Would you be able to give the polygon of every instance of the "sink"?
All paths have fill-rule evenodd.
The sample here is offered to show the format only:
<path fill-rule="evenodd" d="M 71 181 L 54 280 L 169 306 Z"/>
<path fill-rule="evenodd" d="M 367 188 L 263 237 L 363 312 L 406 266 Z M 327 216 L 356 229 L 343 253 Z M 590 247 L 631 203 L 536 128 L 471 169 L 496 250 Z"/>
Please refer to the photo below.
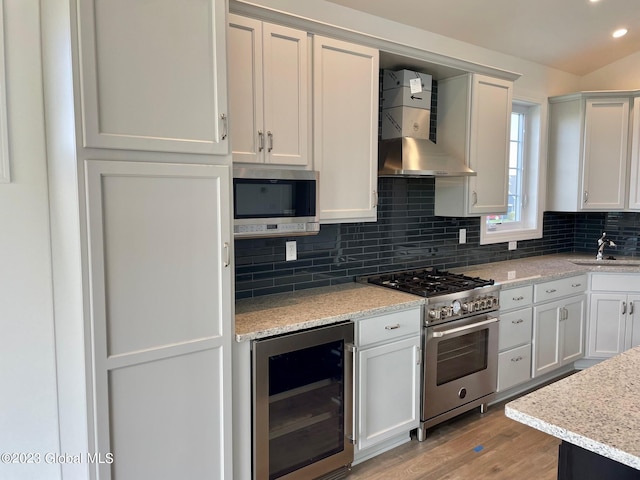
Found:
<path fill-rule="evenodd" d="M 617 266 L 624 267 L 622 266 L 633 267 L 640 267 L 640 259 L 636 260 L 620 259 L 621 260 L 615 259 L 616 260 L 606 259 L 601 260 L 591 259 L 569 259 L 570 262 L 577 265 L 592 266 Z"/>

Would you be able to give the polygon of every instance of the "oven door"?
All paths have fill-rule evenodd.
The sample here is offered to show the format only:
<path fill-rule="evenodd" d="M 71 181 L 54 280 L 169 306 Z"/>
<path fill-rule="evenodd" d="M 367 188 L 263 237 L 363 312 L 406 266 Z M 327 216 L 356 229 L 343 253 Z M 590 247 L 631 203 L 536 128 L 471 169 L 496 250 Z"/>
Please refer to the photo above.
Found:
<path fill-rule="evenodd" d="M 498 330 L 499 319 L 491 314 L 485 314 L 426 328 L 424 349 L 425 355 L 423 393 L 423 420 L 429 419 L 495 392 L 497 384 Z"/>

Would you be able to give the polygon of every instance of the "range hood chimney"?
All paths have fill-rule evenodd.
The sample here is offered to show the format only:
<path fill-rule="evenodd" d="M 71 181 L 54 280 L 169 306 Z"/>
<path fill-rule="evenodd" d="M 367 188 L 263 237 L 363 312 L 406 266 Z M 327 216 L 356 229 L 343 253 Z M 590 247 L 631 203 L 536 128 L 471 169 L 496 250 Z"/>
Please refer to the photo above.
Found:
<path fill-rule="evenodd" d="M 380 141 L 379 147 L 379 176 L 402 176 L 406 177 L 427 176 L 431 177 L 442 176 L 474 176 L 478 174 L 465 165 L 463 161 L 446 152 L 433 142 L 427 139 L 408 137 L 399 137 Z"/>

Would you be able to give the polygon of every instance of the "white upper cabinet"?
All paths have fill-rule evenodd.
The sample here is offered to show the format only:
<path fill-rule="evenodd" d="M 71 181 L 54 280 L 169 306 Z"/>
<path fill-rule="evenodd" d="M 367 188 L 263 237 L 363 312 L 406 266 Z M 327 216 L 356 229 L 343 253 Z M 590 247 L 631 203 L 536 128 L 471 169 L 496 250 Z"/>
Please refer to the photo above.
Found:
<path fill-rule="evenodd" d="M 309 85 L 308 36 L 306 32 L 235 15 L 229 15 L 228 45 L 230 122 L 233 162 L 239 162 L 305 166 L 309 163 L 308 126 Z"/>
<path fill-rule="evenodd" d="M 319 171 L 320 197 L 320 222 L 327 223 L 377 221 L 377 200 L 379 72 L 379 60 L 378 51 L 371 48 L 319 36 L 315 36 L 313 42 L 313 102 L 314 168 Z"/>
<path fill-rule="evenodd" d="M 462 159 L 478 175 L 469 177 L 436 177 L 435 200 L 435 214 L 443 216 L 473 216 L 506 213 L 507 209 L 508 183 L 508 155 L 513 82 L 477 74 L 466 74 L 461 76 L 440 80 L 438 86 L 437 143 L 450 153 Z"/>
<path fill-rule="evenodd" d="M 78 34 L 83 146 L 88 147 L 203 154 L 228 154 L 227 124 L 225 19 L 226 4 L 224 0 L 111 0 L 78 0 L 79 28 Z"/>
<path fill-rule="evenodd" d="M 626 181 L 630 98 L 623 96 L 612 96 L 608 94 L 576 94 L 551 98 L 549 111 L 548 190 L 547 209 L 553 211 L 603 211 L 624 210 L 626 201 Z M 634 195 L 638 194 L 632 189 Z"/>
<path fill-rule="evenodd" d="M 631 210 L 640 210 L 640 97 L 635 97 L 633 105 L 633 130 L 632 139 L 631 160 L 629 190 L 629 203 L 628 208 Z"/>

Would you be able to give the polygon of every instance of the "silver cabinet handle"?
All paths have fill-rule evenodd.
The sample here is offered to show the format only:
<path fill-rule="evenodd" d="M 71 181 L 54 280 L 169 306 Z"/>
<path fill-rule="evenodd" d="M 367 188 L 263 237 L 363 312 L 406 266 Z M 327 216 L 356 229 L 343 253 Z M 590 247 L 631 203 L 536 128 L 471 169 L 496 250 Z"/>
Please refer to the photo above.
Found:
<path fill-rule="evenodd" d="M 373 190 L 373 197 L 374 201 L 373 204 L 373 208 L 375 208 L 378 206 L 378 202 L 379 198 L 378 199 L 378 194 L 377 190 Z"/>
<path fill-rule="evenodd" d="M 228 121 L 227 117 L 225 113 L 221 113 L 219 116 L 223 128 L 221 138 L 221 140 L 225 140 L 227 138 L 228 132 Z"/>
<path fill-rule="evenodd" d="M 581 286 L 581 283 L 576 283 L 571 285 L 573 286 L 571 287 L 576 288 Z"/>
<path fill-rule="evenodd" d="M 524 299 L 524 297 L 523 296 L 520 296 L 516 297 L 512 297 L 512 300 L 515 301 L 520 301 Z"/>
<path fill-rule="evenodd" d="M 259 130 L 258 133 L 258 151 L 261 152 L 264 150 L 264 134 L 262 130 Z"/>
<path fill-rule="evenodd" d="M 548 289 L 544 291 L 546 291 L 546 293 L 553 293 L 557 291 L 556 289 Z"/>
<path fill-rule="evenodd" d="M 273 135 L 271 131 L 269 131 L 268 130 L 267 135 L 269 142 L 268 152 L 270 152 L 273 150 L 274 146 Z"/>
<path fill-rule="evenodd" d="M 584 202 L 585 204 L 588 203 L 588 191 L 585 191 L 584 194 Z"/>
<path fill-rule="evenodd" d="M 478 200 L 477 192 L 475 191 L 474 190 L 472 194 L 473 202 L 472 200 L 472 205 L 476 205 Z"/>
<path fill-rule="evenodd" d="M 393 325 L 388 325 L 384 327 L 387 330 L 392 330 L 400 328 L 400 324 L 395 324 Z"/>
<path fill-rule="evenodd" d="M 622 309 L 622 313 L 623 315 L 626 314 L 627 306 L 626 307 L 626 302 L 622 302 L 623 307 Z"/>
<path fill-rule="evenodd" d="M 629 314 L 632 315 L 633 315 L 634 311 L 634 302 L 630 302 L 629 305 Z"/>
<path fill-rule="evenodd" d="M 524 321 L 523 319 L 519 319 L 517 320 L 513 320 L 512 323 L 513 324 L 515 325 L 523 323 Z"/>
<path fill-rule="evenodd" d="M 225 256 L 224 267 L 229 267 L 230 265 L 230 249 L 229 242 L 224 242 Z"/>
<path fill-rule="evenodd" d="M 518 362 L 524 359 L 523 358 L 522 356 L 517 356 L 519 357 L 511 358 L 512 363 L 513 362 Z"/>

